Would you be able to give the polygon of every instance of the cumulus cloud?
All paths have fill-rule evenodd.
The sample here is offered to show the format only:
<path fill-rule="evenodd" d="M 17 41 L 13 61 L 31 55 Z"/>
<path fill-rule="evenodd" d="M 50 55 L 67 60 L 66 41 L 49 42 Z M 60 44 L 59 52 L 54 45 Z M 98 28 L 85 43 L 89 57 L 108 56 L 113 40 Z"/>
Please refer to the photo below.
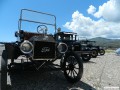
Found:
<path fill-rule="evenodd" d="M 110 0 L 108 1 L 102 5 L 99 6 L 98 11 L 96 11 L 96 7 L 95 7 L 92 5 L 91 4 L 87 10 L 88 14 L 90 14 L 99 19 L 96 21 L 89 17 L 85 17 L 83 14 L 78 11 L 75 11 L 72 15 L 72 20 L 65 23 L 65 25 L 62 25 L 68 29 L 72 30 L 73 32 L 77 32 L 81 37 L 85 37 L 89 38 L 93 37 L 97 37 L 114 38 L 120 38 L 120 0 Z"/>
<path fill-rule="evenodd" d="M 89 17 L 85 17 L 83 14 L 78 11 L 75 11 L 72 15 L 72 20 L 68 22 L 65 22 L 67 23 L 63 26 L 66 27 L 68 29 L 72 30 L 73 32 L 77 32 L 79 36 L 84 37 L 90 38 L 93 37 L 98 37 L 113 38 L 120 38 L 120 23 L 114 22 L 109 22 L 105 20 L 102 18 L 101 18 L 97 21 L 93 20 Z"/>
<path fill-rule="evenodd" d="M 98 11 L 93 14 L 91 15 L 93 15 L 98 18 L 102 18 L 101 17 L 108 21 L 116 22 L 120 22 L 120 0 L 111 0 L 107 1 L 107 2 L 100 6 L 99 7 Z M 88 13 L 90 14 L 92 13 Z"/>
<path fill-rule="evenodd" d="M 96 8 L 92 5 L 90 5 L 87 11 L 89 13 L 87 14 L 92 14 L 92 15 L 96 12 Z"/>

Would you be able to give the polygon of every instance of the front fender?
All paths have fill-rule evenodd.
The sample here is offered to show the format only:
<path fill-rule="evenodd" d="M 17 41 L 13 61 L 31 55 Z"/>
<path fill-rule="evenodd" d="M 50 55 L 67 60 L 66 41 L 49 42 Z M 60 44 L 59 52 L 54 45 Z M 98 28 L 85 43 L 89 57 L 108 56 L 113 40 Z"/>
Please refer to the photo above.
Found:
<path fill-rule="evenodd" d="M 18 57 L 19 55 L 20 57 L 21 52 L 18 46 L 19 45 L 17 45 L 14 43 L 6 43 L 5 46 L 5 48 L 7 52 L 7 58 L 10 59 L 17 59 Z"/>

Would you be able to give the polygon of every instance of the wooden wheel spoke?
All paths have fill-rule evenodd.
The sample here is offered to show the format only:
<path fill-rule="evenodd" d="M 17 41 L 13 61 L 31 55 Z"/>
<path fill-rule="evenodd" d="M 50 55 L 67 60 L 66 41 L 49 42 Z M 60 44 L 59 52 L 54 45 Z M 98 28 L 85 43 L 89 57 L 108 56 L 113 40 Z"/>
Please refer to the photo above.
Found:
<path fill-rule="evenodd" d="M 71 76 L 72 78 L 72 71 L 70 69 L 71 73 L 70 72 Z"/>
<path fill-rule="evenodd" d="M 74 67 L 75 69 L 79 69 L 80 68 Z"/>
<path fill-rule="evenodd" d="M 70 73 L 70 69 L 68 72 L 68 76 Z"/>
<path fill-rule="evenodd" d="M 73 71 L 73 76 L 75 79 L 74 69 Z"/>
<path fill-rule="evenodd" d="M 77 63 L 78 62 L 74 62 L 73 66 L 74 64 L 74 67 Z"/>
<path fill-rule="evenodd" d="M 78 74 L 74 69 L 73 71 L 77 74 Z"/>

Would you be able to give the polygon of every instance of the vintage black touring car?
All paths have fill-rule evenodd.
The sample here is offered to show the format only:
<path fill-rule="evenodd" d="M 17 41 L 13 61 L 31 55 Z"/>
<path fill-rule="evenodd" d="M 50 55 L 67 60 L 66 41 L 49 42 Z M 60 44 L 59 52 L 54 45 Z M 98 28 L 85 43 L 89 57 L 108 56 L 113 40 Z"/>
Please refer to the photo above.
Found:
<path fill-rule="evenodd" d="M 71 32 L 61 32 L 61 30 L 58 30 L 58 31 L 55 35 L 56 40 L 59 42 L 63 42 L 67 44 L 68 48 L 68 50 L 71 50 L 77 52 L 77 54 L 83 59 L 81 60 L 88 61 L 92 58 L 91 57 L 92 52 L 86 45 L 79 43 L 79 41 L 77 39 L 77 33 Z"/>
<path fill-rule="evenodd" d="M 21 56 L 24 56 L 28 61 L 33 63 L 37 71 L 41 67 L 46 64 L 44 63 L 51 62 L 53 66 L 54 65 L 53 62 L 59 59 L 61 60 L 61 63 L 59 63 L 63 65 L 58 65 L 60 69 L 61 69 L 65 76 L 68 81 L 73 83 L 78 81 L 81 79 L 83 72 L 83 65 L 82 60 L 74 51 L 70 50 L 68 50 L 68 45 L 65 43 L 61 41 L 62 42 L 58 42 L 54 36 L 54 34 L 50 34 L 48 33 L 50 30 L 55 31 L 54 33 L 56 33 L 56 17 L 54 15 L 46 13 L 30 10 L 26 9 L 22 9 L 20 15 L 20 17 L 18 25 L 19 25 L 18 30 L 19 31 L 15 32 L 15 37 L 17 37 L 17 41 L 11 43 L 11 42 L 4 43 L 5 47 L 5 50 L 3 50 L 1 58 L 1 90 L 6 90 L 7 80 L 7 70 L 13 68 L 11 67 L 15 65 L 15 63 L 14 63 L 17 58 Z M 38 61 L 42 63 L 39 67 L 37 64 Z M 8 60 L 11 60 L 11 62 L 8 66 Z M 30 23 L 30 25 L 25 25 L 26 21 L 28 23 L 26 24 Z M 30 17 L 28 14 L 24 15 L 26 12 L 30 14 Z M 32 14 L 35 14 L 36 16 L 34 17 L 32 16 L 31 15 Z M 48 22 L 52 19 L 53 22 L 52 23 Z M 37 19 L 36 15 L 41 17 Z M 29 19 L 27 18 L 35 18 L 33 19 L 35 20 Z M 51 17 L 49 19 L 45 18 L 47 17 Z M 29 29 L 26 29 L 26 27 L 29 27 Z M 42 17 L 41 16 L 45 16 L 46 17 Z M 34 29 L 32 28 L 35 27 Z M 33 30 L 28 30 L 31 29 Z M 44 20 L 46 21 L 43 21 Z M 34 24 L 36 25 L 33 25 Z"/>
<path fill-rule="evenodd" d="M 95 45 L 96 41 L 86 40 L 81 40 L 81 43 L 83 43 L 87 45 L 87 47 L 88 47 L 95 52 L 92 56 L 95 57 L 97 57 L 98 53 L 100 55 L 104 55 L 105 53 L 105 52 L 104 48 L 97 45 Z M 96 56 L 95 54 L 96 52 Z"/>

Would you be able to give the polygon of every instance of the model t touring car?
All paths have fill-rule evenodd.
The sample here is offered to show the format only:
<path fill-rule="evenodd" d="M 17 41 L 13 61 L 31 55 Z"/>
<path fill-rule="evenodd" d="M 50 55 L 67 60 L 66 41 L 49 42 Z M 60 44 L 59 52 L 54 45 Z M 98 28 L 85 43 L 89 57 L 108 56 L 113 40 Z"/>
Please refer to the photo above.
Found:
<path fill-rule="evenodd" d="M 3 50 L 1 61 L 1 90 L 5 90 L 7 83 L 7 70 L 10 69 L 11 69 L 11 67 L 15 65 L 15 61 L 18 57 L 22 56 L 26 57 L 26 59 L 33 63 L 37 70 L 42 67 L 45 63 L 50 62 L 52 63 L 57 60 L 60 59 L 60 68 L 68 81 L 73 83 L 78 81 L 81 79 L 83 72 L 83 64 L 81 58 L 73 51 L 69 49 L 67 44 L 63 42 L 58 42 L 54 36 L 53 34 L 48 34 L 50 33 L 46 32 L 51 30 L 56 32 L 56 18 L 54 15 L 46 13 L 30 10 L 26 9 L 22 9 L 20 15 L 18 31 L 16 32 L 15 33 L 15 37 L 17 37 L 17 41 L 13 42 L 4 43 L 5 46 L 5 50 Z M 38 61 L 42 63 L 39 67 L 37 64 Z M 51 23 L 49 22 L 51 19 L 52 17 L 53 22 Z M 12 61 L 11 62 L 8 66 L 8 60 Z M 32 13 L 33 15 L 34 13 L 35 17 L 31 16 Z M 28 19 L 29 18 L 34 18 L 34 20 Z M 27 13 L 25 12 L 30 13 L 30 17 Z M 35 16 L 40 16 L 40 18 L 39 18 Z M 29 22 L 32 25 L 28 25 Z M 29 29 L 26 29 L 26 27 L 29 27 Z M 49 17 L 48 20 L 46 17 Z M 44 16 L 46 16 L 45 17 L 41 17 Z M 25 18 L 26 16 L 27 18 L 27 19 Z M 28 23 L 27 24 L 27 25 L 24 24 Z M 52 65 L 54 65 L 53 63 Z M 27 15 L 24 15 L 25 14 Z M 33 25 L 34 24 L 36 25 Z M 36 28 L 33 28 L 34 27 Z"/>
<path fill-rule="evenodd" d="M 58 30 L 60 31 L 55 34 L 55 37 L 59 43 L 60 42 L 62 41 L 62 42 L 66 43 L 69 49 L 70 50 L 74 51 L 83 59 L 81 60 L 88 61 L 91 59 L 91 55 L 92 53 L 91 49 L 90 49 L 85 45 L 83 45 L 80 43 L 79 42 L 77 39 L 77 33 L 71 32 L 61 32 L 61 30 Z"/>
<path fill-rule="evenodd" d="M 88 47 L 95 52 L 96 52 L 96 55 L 94 55 L 95 53 L 91 56 L 96 57 L 97 57 L 98 53 L 100 55 L 104 55 L 105 53 L 105 52 L 104 48 L 99 46 L 95 45 L 96 41 L 86 40 L 82 40 L 81 43 L 83 43 L 87 45 L 87 47 Z"/>

